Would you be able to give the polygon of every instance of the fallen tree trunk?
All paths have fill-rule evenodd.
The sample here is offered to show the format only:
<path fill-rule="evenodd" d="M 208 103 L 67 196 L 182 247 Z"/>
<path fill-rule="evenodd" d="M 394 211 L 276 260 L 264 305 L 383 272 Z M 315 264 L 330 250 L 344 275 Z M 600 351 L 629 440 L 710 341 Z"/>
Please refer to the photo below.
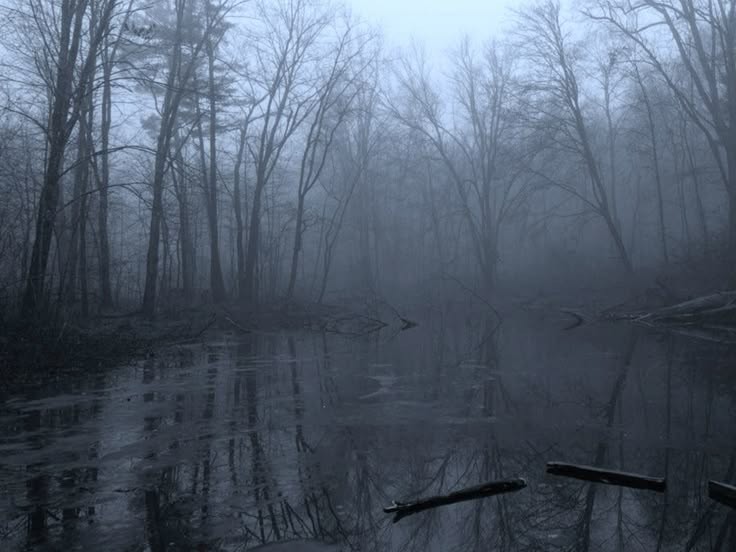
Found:
<path fill-rule="evenodd" d="M 607 470 L 590 466 L 570 464 L 561 462 L 547 462 L 547 473 L 567 477 L 588 481 L 632 488 L 651 490 L 663 493 L 666 489 L 666 480 L 662 478 L 657 478 L 626 472 Z"/>
<path fill-rule="evenodd" d="M 625 321 L 676 332 L 692 337 L 720 343 L 736 343 L 736 291 L 724 291 L 688 300 L 670 306 L 648 311 L 622 311 L 610 309 L 591 315 L 569 308 L 559 310 L 563 313 L 575 319 L 566 329 L 572 329 L 589 322 L 612 321 Z"/>
<path fill-rule="evenodd" d="M 736 486 L 731 485 L 711 480 L 708 483 L 708 496 L 712 499 L 723 504 L 731 507 L 732 508 L 736 508 Z"/>
<path fill-rule="evenodd" d="M 721 292 L 693 299 L 670 306 L 647 312 L 615 314 L 608 315 L 616 319 L 628 319 L 643 323 L 667 325 L 679 325 L 730 324 L 736 328 L 736 290 L 735 291 Z"/>
<path fill-rule="evenodd" d="M 384 513 L 395 513 L 393 521 L 395 523 L 407 516 L 423 511 L 446 505 L 517 491 L 524 489 L 527 485 L 525 479 L 517 478 L 517 479 L 494 481 L 467 488 L 447 494 L 423 498 L 408 503 L 395 502 L 390 506 L 384 508 Z"/>

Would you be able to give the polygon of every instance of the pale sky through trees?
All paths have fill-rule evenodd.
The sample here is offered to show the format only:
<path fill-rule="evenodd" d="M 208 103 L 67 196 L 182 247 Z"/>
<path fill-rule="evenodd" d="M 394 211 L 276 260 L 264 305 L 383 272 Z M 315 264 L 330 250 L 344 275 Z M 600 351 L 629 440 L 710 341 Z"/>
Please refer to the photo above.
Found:
<path fill-rule="evenodd" d="M 447 49 L 455 46 L 460 36 L 466 34 L 476 41 L 482 42 L 497 34 L 503 27 L 504 20 L 508 20 L 508 8 L 519 4 L 513 0 L 456 0 L 452 2 L 441 0 L 349 0 L 348 4 L 353 8 L 354 14 L 373 24 L 381 27 L 390 46 L 405 46 L 413 39 L 426 46 L 428 53 L 434 56 L 441 56 Z"/>

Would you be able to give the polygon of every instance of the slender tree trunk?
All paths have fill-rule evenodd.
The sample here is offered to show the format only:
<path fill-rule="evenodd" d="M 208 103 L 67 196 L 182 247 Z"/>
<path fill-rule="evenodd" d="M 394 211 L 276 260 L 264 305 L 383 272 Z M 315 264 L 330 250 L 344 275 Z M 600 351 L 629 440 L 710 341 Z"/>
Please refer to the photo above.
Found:
<path fill-rule="evenodd" d="M 681 132 L 684 146 L 684 151 L 686 155 L 688 171 L 692 179 L 693 185 L 693 192 L 695 196 L 696 210 L 703 239 L 703 248 L 706 255 L 708 255 L 710 248 L 710 239 L 706 215 L 700 191 L 700 180 L 697 173 L 697 165 L 694 158 L 692 148 L 689 141 L 687 127 L 683 123 Z"/>
<path fill-rule="evenodd" d="M 240 131 L 240 140 L 234 170 L 233 197 L 234 208 L 236 223 L 236 239 L 237 273 L 236 278 L 238 290 L 238 296 L 242 298 L 244 289 L 245 261 L 243 242 L 244 234 L 243 207 L 241 197 L 241 170 L 244 174 L 244 158 L 247 133 L 247 122 Z M 243 191 L 247 194 L 247 190 Z"/>
<path fill-rule="evenodd" d="M 305 199 L 303 194 L 299 194 L 298 201 L 295 228 L 294 244 L 293 245 L 289 280 L 286 297 L 290 299 L 293 297 L 296 281 L 299 262 L 299 257 L 302 246 L 304 226 L 303 217 L 304 219 L 304 209 Z"/>
<path fill-rule="evenodd" d="M 603 218 L 613 240 L 620 259 L 626 270 L 629 274 L 633 272 L 633 267 L 627 250 L 618 227 L 612 215 L 609 204 L 606 192 L 595 157 L 592 150 L 586 128 L 578 104 L 576 97 L 571 100 L 572 109 L 576 123 L 576 127 L 583 149 L 583 157 L 587 167 L 589 175 L 593 183 L 594 188 L 597 193 L 598 209 L 599 213 Z"/>
<path fill-rule="evenodd" d="M 657 198 L 657 208 L 661 243 L 663 260 L 665 264 L 669 264 L 664 208 L 663 191 L 661 175 L 659 165 L 659 152 L 656 134 L 656 128 L 654 120 L 652 106 L 645 85 L 637 67 L 635 67 L 636 78 L 641 91 L 647 117 L 647 121 L 652 154 L 653 170 L 655 179 Z"/>
<path fill-rule="evenodd" d="M 161 120 L 157 142 L 153 178 L 153 197 L 148 247 L 146 261 L 146 275 L 142 306 L 144 316 L 151 317 L 155 315 L 158 278 L 159 250 L 161 234 L 161 223 L 163 216 L 163 194 L 165 170 L 170 150 L 171 139 L 175 129 L 179 106 L 184 92 L 184 88 L 189 81 L 197 56 L 201 50 L 202 42 L 196 44 L 183 74 L 181 64 L 182 29 L 184 21 L 185 0 L 177 0 L 177 19 L 174 43 L 172 49 L 164 101 L 161 113 Z"/>
<path fill-rule="evenodd" d="M 609 178 L 610 191 L 611 215 L 618 229 L 620 229 L 620 222 L 618 214 L 617 187 L 617 173 L 618 169 L 616 159 L 616 141 L 615 130 L 611 110 L 611 104 L 610 77 L 607 76 L 607 81 L 605 89 L 605 110 L 607 125 L 608 136 Z"/>
<path fill-rule="evenodd" d="M 736 284 L 736 135 L 733 140 L 729 147 L 727 154 L 728 168 L 728 180 L 729 214 L 728 226 L 729 249 L 729 258 L 731 263 L 732 283 Z M 736 121 L 734 121 L 734 128 L 732 133 L 736 134 Z"/>
<path fill-rule="evenodd" d="M 65 252 L 66 256 L 66 269 L 62 271 L 62 281 L 65 288 L 64 298 L 67 305 L 72 306 L 77 300 L 77 277 L 79 261 L 79 250 L 82 209 L 85 197 L 89 166 L 86 158 L 88 154 L 87 134 L 80 124 L 77 140 L 77 147 L 76 166 L 74 172 L 74 181 L 70 227 L 70 234 Z"/>
<path fill-rule="evenodd" d="M 208 190 L 208 210 L 210 241 L 210 278 L 213 300 L 217 303 L 226 300 L 226 294 L 222 272 L 219 245 L 217 177 L 216 147 L 217 127 L 217 113 L 214 65 L 214 49 L 208 39 L 207 55 L 208 61 L 209 109 L 209 167 Z"/>
<path fill-rule="evenodd" d="M 86 237 L 87 231 L 87 216 L 88 206 L 87 181 L 85 180 L 83 188 L 85 194 L 82 198 L 81 215 L 79 226 L 79 271 L 80 287 L 81 313 L 84 318 L 89 317 L 88 271 L 87 260 L 87 241 Z"/>
<path fill-rule="evenodd" d="M 194 285 L 194 272 L 193 267 L 195 251 L 193 243 L 189 209 L 188 192 L 188 182 L 186 177 L 183 173 L 178 177 L 177 172 L 177 167 L 172 167 L 171 172 L 179 210 L 179 234 L 178 245 L 180 252 L 180 262 L 181 284 L 186 302 L 192 299 Z M 180 150 L 180 142 L 177 135 L 175 138 L 176 162 L 179 168 L 184 166 Z"/>
<path fill-rule="evenodd" d="M 109 140 L 112 116 L 112 61 L 106 53 L 106 59 L 103 65 L 103 76 L 101 118 L 101 173 L 98 182 L 98 191 L 99 201 L 97 217 L 98 228 L 99 254 L 98 264 L 100 284 L 100 308 L 110 308 L 113 304 L 110 271 L 110 248 L 108 230 L 109 199 L 108 190 L 110 176 L 109 157 Z"/>
<path fill-rule="evenodd" d="M 72 101 L 72 90 L 75 68 L 81 33 L 85 3 L 80 1 L 76 6 L 68 0 L 64 0 L 61 5 L 59 27 L 61 32 L 56 65 L 56 73 L 54 93 L 49 121 L 48 138 L 48 151 L 43 184 L 39 203 L 35 237 L 22 305 L 24 315 L 28 316 L 37 313 L 42 303 L 44 291 L 44 282 L 60 194 L 60 180 L 65 151 L 69 137 L 69 114 Z"/>
<path fill-rule="evenodd" d="M 243 290 L 243 298 L 247 304 L 253 304 L 257 301 L 256 292 L 256 267 L 259 255 L 260 229 L 261 198 L 264 186 L 264 175 L 257 175 L 249 226 Z"/>
<path fill-rule="evenodd" d="M 158 281 L 158 269 L 161 228 L 161 221 L 163 214 L 163 191 L 165 138 L 159 135 L 156 158 L 154 167 L 153 190 L 153 196 L 149 237 L 149 241 L 146 260 L 146 274 L 142 307 L 143 314 L 149 317 L 153 317 L 155 313 Z"/>

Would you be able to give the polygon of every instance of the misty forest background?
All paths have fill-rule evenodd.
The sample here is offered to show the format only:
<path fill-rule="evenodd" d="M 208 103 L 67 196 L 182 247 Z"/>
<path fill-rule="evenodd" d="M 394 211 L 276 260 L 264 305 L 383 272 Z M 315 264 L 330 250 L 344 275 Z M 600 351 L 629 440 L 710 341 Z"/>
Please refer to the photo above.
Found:
<path fill-rule="evenodd" d="M 480 45 L 458 36 L 456 47 L 441 59 L 429 59 L 420 45 L 399 52 L 383 45 L 380 33 L 335 2 L 303 0 L 5 0 L 0 7 L 0 306 L 4 317 L 82 318 L 117 309 L 153 314 L 199 304 L 227 302 L 247 310 L 274 303 L 338 303 L 369 296 L 420 300 L 459 286 L 491 300 L 522 287 L 528 294 L 621 288 L 667 293 L 681 285 L 705 291 L 727 287 L 736 270 L 736 3 L 728 0 L 603 0 L 571 3 L 531 2 L 509 13 L 505 32 Z"/>

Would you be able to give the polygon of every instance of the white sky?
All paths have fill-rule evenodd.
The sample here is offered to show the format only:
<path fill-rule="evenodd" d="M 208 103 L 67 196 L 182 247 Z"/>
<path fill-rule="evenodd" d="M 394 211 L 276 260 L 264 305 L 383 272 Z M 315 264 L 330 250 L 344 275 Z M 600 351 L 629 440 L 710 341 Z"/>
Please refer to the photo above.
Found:
<path fill-rule="evenodd" d="M 406 46 L 413 40 L 425 44 L 429 56 L 437 56 L 456 46 L 463 35 L 467 34 L 478 44 L 498 34 L 504 26 L 504 20 L 508 20 L 508 8 L 520 5 L 519 0 L 344 0 L 352 8 L 353 14 L 360 17 L 369 23 L 379 25 L 385 34 L 386 44 L 390 48 L 396 46 Z"/>

